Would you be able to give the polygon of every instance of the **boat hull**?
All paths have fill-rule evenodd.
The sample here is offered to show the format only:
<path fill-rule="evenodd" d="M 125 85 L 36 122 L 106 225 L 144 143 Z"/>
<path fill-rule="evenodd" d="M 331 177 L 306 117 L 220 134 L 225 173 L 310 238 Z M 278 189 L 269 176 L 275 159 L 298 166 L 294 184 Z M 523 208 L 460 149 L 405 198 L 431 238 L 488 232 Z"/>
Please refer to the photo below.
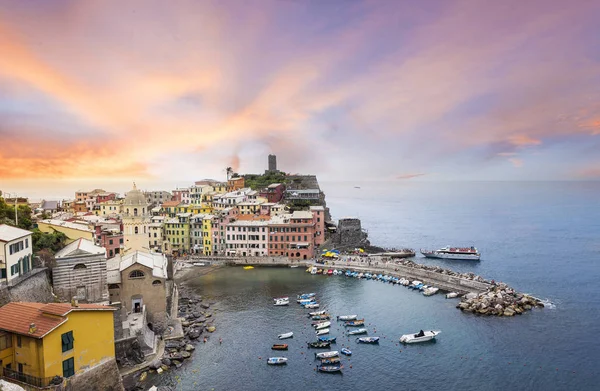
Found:
<path fill-rule="evenodd" d="M 400 338 L 400 342 L 405 344 L 420 343 L 430 341 L 435 339 L 437 335 L 438 335 L 442 332 L 440 331 L 425 331 L 423 336 L 416 336 L 419 334 L 408 334 L 404 335 Z"/>
<path fill-rule="evenodd" d="M 291 333 L 286 333 L 278 335 L 278 339 L 283 339 L 292 338 L 293 336 L 293 332 L 289 332 Z"/>
<path fill-rule="evenodd" d="M 431 251 L 421 250 L 421 254 L 428 258 L 440 259 L 457 260 L 467 260 L 480 261 L 480 254 L 458 254 L 444 253 L 436 251 Z"/>

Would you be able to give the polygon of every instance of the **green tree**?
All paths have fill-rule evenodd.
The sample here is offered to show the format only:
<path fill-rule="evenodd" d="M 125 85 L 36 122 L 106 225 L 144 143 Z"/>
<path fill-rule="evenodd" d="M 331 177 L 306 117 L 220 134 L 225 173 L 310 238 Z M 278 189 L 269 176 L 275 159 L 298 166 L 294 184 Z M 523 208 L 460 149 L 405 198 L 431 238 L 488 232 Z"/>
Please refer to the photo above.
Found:
<path fill-rule="evenodd" d="M 34 254 L 44 249 L 51 251 L 52 255 L 64 248 L 67 239 L 68 239 L 66 235 L 62 232 L 54 231 L 51 233 L 45 233 L 36 228 L 32 230 L 33 234 L 32 236 L 33 248 Z"/>

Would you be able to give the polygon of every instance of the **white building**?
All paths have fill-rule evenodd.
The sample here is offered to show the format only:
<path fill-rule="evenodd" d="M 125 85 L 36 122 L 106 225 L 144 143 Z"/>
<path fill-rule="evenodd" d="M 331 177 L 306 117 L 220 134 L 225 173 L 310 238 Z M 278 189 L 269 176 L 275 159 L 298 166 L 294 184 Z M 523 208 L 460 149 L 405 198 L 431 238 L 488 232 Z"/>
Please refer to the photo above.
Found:
<path fill-rule="evenodd" d="M 246 256 L 264 256 L 268 255 L 268 221 L 234 221 L 229 223 L 226 228 L 226 233 L 227 254 L 231 255 Z"/>
<path fill-rule="evenodd" d="M 32 268 L 32 232 L 3 224 L 0 227 L 0 283 L 7 283 L 19 276 L 28 273 Z"/>

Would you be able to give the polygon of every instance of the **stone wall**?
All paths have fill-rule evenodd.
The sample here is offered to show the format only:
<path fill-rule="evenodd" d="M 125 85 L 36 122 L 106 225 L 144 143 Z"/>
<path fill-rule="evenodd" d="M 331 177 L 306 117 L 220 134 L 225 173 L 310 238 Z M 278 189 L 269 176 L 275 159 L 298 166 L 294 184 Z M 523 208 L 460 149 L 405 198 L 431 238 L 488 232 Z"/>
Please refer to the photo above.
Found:
<path fill-rule="evenodd" d="M 55 391 L 124 391 L 124 389 L 120 374 L 115 360 L 111 359 L 74 377 L 68 379 L 61 385 L 55 388 Z"/>
<path fill-rule="evenodd" d="M 55 293 L 61 301 L 70 301 L 72 297 L 77 296 L 79 300 L 86 302 L 98 302 L 108 300 L 106 260 L 104 253 L 97 255 L 89 255 L 61 258 L 56 260 L 57 265 L 53 270 L 53 284 Z"/>
<path fill-rule="evenodd" d="M 26 302 L 39 302 L 43 303 L 54 302 L 55 300 L 48 276 L 48 270 L 45 268 L 41 268 L 37 269 L 33 269 L 28 275 L 23 277 L 19 282 L 19 283 L 12 286 L 3 285 L 0 289 L 0 307 L 10 302 L 15 302 L 19 301 Z"/>

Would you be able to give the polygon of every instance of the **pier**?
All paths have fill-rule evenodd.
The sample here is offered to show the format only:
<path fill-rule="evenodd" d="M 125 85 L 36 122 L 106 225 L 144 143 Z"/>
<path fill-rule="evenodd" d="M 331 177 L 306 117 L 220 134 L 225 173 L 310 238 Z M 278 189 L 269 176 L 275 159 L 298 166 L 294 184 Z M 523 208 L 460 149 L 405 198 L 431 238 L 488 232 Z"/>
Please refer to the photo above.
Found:
<path fill-rule="evenodd" d="M 297 261 L 291 260 L 286 257 L 197 257 L 176 260 L 182 268 L 185 263 L 191 266 L 195 263 L 218 264 L 233 266 L 248 266 L 281 267 L 299 266 L 305 269 L 314 266 L 325 269 L 329 268 L 391 275 L 399 278 L 403 277 L 411 280 L 418 280 L 428 285 L 437 287 L 441 290 L 461 294 L 486 292 L 492 285 L 487 283 L 433 271 L 426 270 L 414 267 L 408 267 L 393 261 L 385 261 L 384 257 L 376 256 L 362 258 L 362 262 L 349 257 L 350 260 L 339 259 L 329 261 L 325 264 L 317 263 L 313 261 Z"/>

